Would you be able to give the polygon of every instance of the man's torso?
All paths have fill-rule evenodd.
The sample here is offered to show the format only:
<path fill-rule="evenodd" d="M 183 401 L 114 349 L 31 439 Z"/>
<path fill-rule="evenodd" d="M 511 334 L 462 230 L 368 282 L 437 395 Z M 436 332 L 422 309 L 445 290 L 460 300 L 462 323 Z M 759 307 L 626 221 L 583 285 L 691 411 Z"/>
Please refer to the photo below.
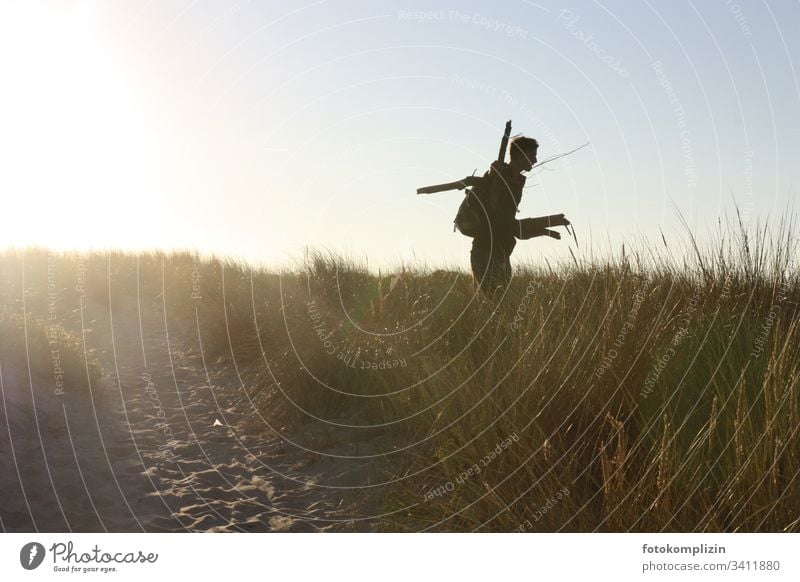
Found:
<path fill-rule="evenodd" d="M 495 163 L 489 171 L 483 175 L 487 180 L 484 200 L 485 212 L 485 220 L 480 232 L 474 239 L 473 247 L 477 246 L 486 247 L 491 246 L 510 254 L 516 244 L 515 231 L 517 225 L 516 216 L 526 179 L 522 174 L 512 172 L 508 164 Z"/>

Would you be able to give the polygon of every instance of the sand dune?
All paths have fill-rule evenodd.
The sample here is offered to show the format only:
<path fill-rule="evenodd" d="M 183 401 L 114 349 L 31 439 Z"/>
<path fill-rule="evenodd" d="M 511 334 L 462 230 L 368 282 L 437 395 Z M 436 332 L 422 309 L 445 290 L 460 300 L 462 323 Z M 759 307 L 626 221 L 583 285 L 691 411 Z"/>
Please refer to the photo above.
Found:
<path fill-rule="evenodd" d="M 66 322 L 95 352 L 106 374 L 102 386 L 80 387 L 82 393 L 55 394 L 42 377 L 29 379 L 26 362 L 5 362 L 2 369 L 4 414 L 0 414 L 0 485 L 5 496 L 0 514 L 4 531 L 368 531 L 376 527 L 377 491 L 361 486 L 381 479 L 381 464 L 373 459 L 360 463 L 336 457 L 344 452 L 343 443 L 327 442 L 328 450 L 313 451 L 289 444 L 295 442 L 326 441 L 323 434 L 309 435 L 309 427 L 277 427 L 271 438 L 249 436 L 241 422 L 251 407 L 236 370 L 212 368 L 203 358 L 193 320 L 166 324 L 162 316 L 151 313 L 141 321 L 138 313 L 114 309 L 109 318 L 109 306 L 87 304 Z"/>

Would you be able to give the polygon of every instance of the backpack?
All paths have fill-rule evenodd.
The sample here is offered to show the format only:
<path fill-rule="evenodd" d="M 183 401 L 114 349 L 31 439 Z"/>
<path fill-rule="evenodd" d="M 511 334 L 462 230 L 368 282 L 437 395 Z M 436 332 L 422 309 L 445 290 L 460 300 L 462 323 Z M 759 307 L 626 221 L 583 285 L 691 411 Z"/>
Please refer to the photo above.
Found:
<path fill-rule="evenodd" d="M 509 166 L 501 162 L 494 162 L 491 169 L 473 186 L 465 190 L 465 196 L 458 209 L 454 222 L 454 229 L 469 237 L 474 238 L 484 230 L 488 215 L 494 205 L 491 195 L 491 191 L 494 180 L 492 169 L 496 172 L 503 172 Z"/>
<path fill-rule="evenodd" d="M 486 217 L 487 209 L 485 192 L 480 188 L 475 187 L 466 190 L 465 196 L 460 205 L 454 220 L 454 231 L 457 230 L 466 236 L 474 238 L 479 234 L 483 227 Z"/>

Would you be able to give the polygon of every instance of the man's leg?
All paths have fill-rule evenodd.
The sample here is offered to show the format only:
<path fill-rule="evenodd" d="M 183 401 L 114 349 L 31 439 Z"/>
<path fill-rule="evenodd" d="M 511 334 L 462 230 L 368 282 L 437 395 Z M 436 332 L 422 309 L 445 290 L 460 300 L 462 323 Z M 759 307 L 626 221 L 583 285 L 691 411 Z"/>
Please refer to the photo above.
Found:
<path fill-rule="evenodd" d="M 473 276 L 485 296 L 491 299 L 498 299 L 508 286 L 512 277 L 512 271 L 510 263 L 510 253 L 496 246 L 492 248 L 482 241 L 474 239 L 470 257 Z"/>
<path fill-rule="evenodd" d="M 489 280 L 490 274 L 489 270 L 490 258 L 490 247 L 485 243 L 476 237 L 473 241 L 470 256 L 470 260 L 474 282 L 481 290 L 485 295 L 491 287 Z"/>
<path fill-rule="evenodd" d="M 512 278 L 513 272 L 510 261 L 510 252 L 500 252 L 496 262 L 498 271 L 497 277 L 499 286 L 500 284 L 505 291 L 509 286 Z"/>

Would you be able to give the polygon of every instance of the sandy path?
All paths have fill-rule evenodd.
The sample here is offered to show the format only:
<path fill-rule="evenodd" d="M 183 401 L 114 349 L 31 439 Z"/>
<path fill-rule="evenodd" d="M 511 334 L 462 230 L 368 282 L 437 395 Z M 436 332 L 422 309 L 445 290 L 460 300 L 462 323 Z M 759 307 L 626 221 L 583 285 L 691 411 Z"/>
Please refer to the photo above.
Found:
<path fill-rule="evenodd" d="M 25 363 L 2 363 L 4 406 L 0 418 L 0 485 L 5 494 L 0 511 L 0 524 L 5 531 L 369 531 L 376 527 L 380 488 L 361 488 L 365 484 L 384 480 L 382 464 L 371 458 L 362 462 L 334 457 L 356 450 L 331 441 L 325 451 L 310 452 L 291 445 L 277 436 L 265 439 L 246 435 L 238 426 L 249 406 L 239 379 L 233 369 L 206 370 L 193 320 L 165 326 L 163 314 L 141 315 L 114 309 L 110 318 L 108 306 L 84 305 L 81 325 L 80 309 L 68 324 L 95 350 L 106 375 L 104 386 L 92 386 L 93 400 L 75 395 L 58 396 L 29 380 Z M 287 431 L 299 442 L 305 428 Z"/>

